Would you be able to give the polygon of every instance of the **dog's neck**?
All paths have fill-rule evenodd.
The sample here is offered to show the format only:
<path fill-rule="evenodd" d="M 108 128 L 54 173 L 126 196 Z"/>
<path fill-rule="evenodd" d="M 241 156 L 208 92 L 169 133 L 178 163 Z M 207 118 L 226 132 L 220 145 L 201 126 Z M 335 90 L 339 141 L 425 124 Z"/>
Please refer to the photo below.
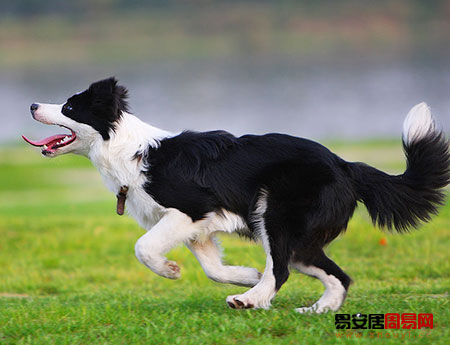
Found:
<path fill-rule="evenodd" d="M 149 147 L 157 147 L 160 140 L 174 135 L 145 123 L 133 115 L 124 112 L 122 116 L 111 136 L 109 140 L 105 141 L 100 138 L 93 143 L 89 152 L 88 157 L 99 171 L 106 185 L 112 192 L 117 193 L 122 186 L 129 186 L 130 190 L 134 186 L 139 185 L 142 178 L 141 172 L 148 167 L 144 166 L 145 162 L 139 158 L 146 152 Z"/>

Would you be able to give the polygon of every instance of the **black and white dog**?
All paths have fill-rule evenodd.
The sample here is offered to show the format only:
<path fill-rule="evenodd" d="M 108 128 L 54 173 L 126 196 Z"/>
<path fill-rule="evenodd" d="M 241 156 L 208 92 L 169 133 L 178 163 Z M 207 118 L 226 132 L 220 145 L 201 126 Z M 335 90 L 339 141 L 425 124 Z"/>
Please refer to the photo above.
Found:
<path fill-rule="evenodd" d="M 147 232 L 136 243 L 135 250 L 138 260 L 156 273 L 167 278 L 180 278 L 180 270 L 176 263 L 165 258 L 165 254 L 178 243 L 185 243 L 197 258 L 209 278 L 215 281 L 253 287 L 245 293 L 227 297 L 226 301 L 231 308 L 268 308 L 275 295 L 289 277 L 289 267 L 321 280 L 325 288 L 323 296 L 311 307 L 298 308 L 297 312 L 317 312 L 336 311 L 344 301 L 351 279 L 338 266 L 324 254 L 323 247 L 345 230 L 359 200 L 365 204 L 374 224 L 403 233 L 429 219 L 444 201 L 444 187 L 450 182 L 450 158 L 448 142 L 441 130 L 437 129 L 427 104 L 421 103 L 412 108 L 404 122 L 403 143 L 408 168 L 402 175 L 392 176 L 362 163 L 346 162 L 317 142 L 280 134 L 234 136 L 224 131 L 171 133 L 148 125 L 127 111 L 127 90 L 112 78 L 94 83 L 85 91 L 74 95 L 62 104 L 31 104 L 32 117 L 45 124 L 62 126 L 70 130 L 71 135 L 57 135 L 38 141 L 23 138 L 32 145 L 42 147 L 42 154 L 50 158 L 69 152 L 87 156 L 99 171 L 108 188 L 118 195 L 118 212 L 121 213 L 125 199 L 128 211 Z M 220 231 L 239 234 L 262 242 L 266 255 L 266 263 L 263 275 L 253 268 L 223 265 L 215 234 Z"/>

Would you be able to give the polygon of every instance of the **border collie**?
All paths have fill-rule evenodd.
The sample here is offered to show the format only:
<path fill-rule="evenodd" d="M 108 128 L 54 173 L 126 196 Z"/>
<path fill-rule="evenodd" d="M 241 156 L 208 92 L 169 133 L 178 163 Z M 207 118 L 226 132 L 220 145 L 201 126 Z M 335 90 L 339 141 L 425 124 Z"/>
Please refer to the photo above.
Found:
<path fill-rule="evenodd" d="M 403 174 L 392 176 L 362 163 L 347 162 L 316 142 L 282 134 L 248 135 L 237 137 L 224 131 L 170 133 L 144 123 L 128 111 L 126 88 L 117 84 L 115 77 L 92 83 L 89 88 L 58 105 L 38 103 L 31 104 L 31 117 L 42 123 L 66 127 L 72 134 L 55 135 L 39 141 L 25 140 L 32 145 L 41 147 L 43 156 L 53 157 L 68 153 L 74 153 L 88 157 L 99 171 L 106 185 L 118 197 L 117 212 L 122 215 L 125 202 L 128 211 L 147 232 L 135 244 L 135 253 L 140 262 L 159 275 L 172 279 L 180 278 L 180 269 L 176 262 L 166 260 L 165 253 L 180 243 L 185 243 L 198 260 L 208 277 L 214 281 L 252 287 L 243 294 L 228 296 L 226 301 L 230 308 L 269 308 L 273 298 L 288 278 L 290 268 L 320 280 L 325 288 L 324 294 L 313 306 L 295 309 L 300 313 L 335 311 L 342 305 L 351 281 L 350 277 L 324 253 L 323 248 L 345 230 L 359 200 L 364 203 L 375 225 L 401 233 L 428 221 L 445 199 L 444 187 L 450 183 L 450 158 L 448 141 L 442 131 L 438 129 L 427 105 L 423 102 L 412 108 L 405 120 L 403 130 L 403 145 L 408 166 Z M 266 254 L 265 271 L 261 274 L 254 268 L 224 265 L 221 260 L 221 250 L 214 236 L 219 231 L 238 234 L 261 242 Z"/>

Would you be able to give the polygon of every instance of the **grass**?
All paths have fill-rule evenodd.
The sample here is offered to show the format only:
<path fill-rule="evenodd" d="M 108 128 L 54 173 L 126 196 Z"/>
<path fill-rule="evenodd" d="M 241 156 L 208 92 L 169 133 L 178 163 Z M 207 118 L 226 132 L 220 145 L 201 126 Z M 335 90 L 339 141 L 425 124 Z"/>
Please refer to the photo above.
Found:
<path fill-rule="evenodd" d="M 341 313 L 434 313 L 434 330 L 414 330 L 384 331 L 374 335 L 367 331 L 340 338 L 335 336 L 334 313 L 322 315 L 301 315 L 294 312 L 294 308 L 312 304 L 322 293 L 320 282 L 294 273 L 277 296 L 270 310 L 231 310 L 224 304 L 227 295 L 243 292 L 245 288 L 218 284 L 207 279 L 192 254 L 184 246 L 172 250 L 167 257 L 178 262 L 182 270 L 182 278 L 174 282 L 155 275 L 138 262 L 134 255 L 134 243 L 143 232 L 132 219 L 115 215 L 115 197 L 104 189 L 97 173 L 86 159 L 74 156 L 61 157 L 53 160 L 44 159 L 30 149 L 22 147 L 0 148 L 0 344 L 318 344 L 360 343 L 389 344 L 449 344 L 448 323 L 449 254 L 450 205 L 446 205 L 431 223 L 408 235 L 387 235 L 373 228 L 363 207 L 356 213 L 345 236 L 338 238 L 326 251 L 355 279 Z M 391 172 L 400 172 L 404 167 L 400 143 L 371 141 L 366 143 L 335 142 L 331 147 L 348 160 L 362 160 Z M 263 270 L 264 256 L 260 246 L 233 236 L 222 236 L 227 263 L 251 265 Z M 387 245 L 379 244 L 382 238 L 387 239 Z"/>

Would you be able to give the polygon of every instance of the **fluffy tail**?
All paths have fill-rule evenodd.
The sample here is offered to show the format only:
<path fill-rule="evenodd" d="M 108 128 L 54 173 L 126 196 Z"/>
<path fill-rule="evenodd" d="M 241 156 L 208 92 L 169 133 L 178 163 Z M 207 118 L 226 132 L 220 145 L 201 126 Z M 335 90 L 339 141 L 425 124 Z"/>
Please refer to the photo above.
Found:
<path fill-rule="evenodd" d="M 420 103 L 411 109 L 404 122 L 403 131 L 403 146 L 407 163 L 407 170 L 401 175 L 395 176 L 389 175 L 363 163 L 350 163 L 351 174 L 355 185 L 359 200 L 365 204 L 374 224 L 392 230 L 394 227 L 397 232 L 405 232 L 420 225 L 420 222 L 430 221 L 432 215 L 437 213 L 438 207 L 445 202 L 445 194 L 443 190 L 450 182 L 450 162 L 449 143 L 442 131 L 437 128 L 428 106 L 424 103 Z"/>

